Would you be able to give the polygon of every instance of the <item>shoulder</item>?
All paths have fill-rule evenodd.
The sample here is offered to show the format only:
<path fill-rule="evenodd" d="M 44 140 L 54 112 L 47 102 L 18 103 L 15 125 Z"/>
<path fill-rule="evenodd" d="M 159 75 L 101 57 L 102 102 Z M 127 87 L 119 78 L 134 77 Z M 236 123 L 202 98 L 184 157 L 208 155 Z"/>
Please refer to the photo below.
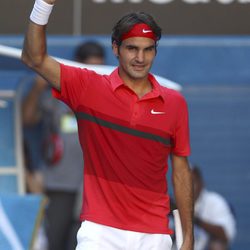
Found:
<path fill-rule="evenodd" d="M 203 190 L 197 201 L 195 203 L 195 210 L 197 214 L 205 220 L 217 222 L 219 217 L 227 218 L 229 217 L 231 221 L 232 216 L 230 208 L 227 202 L 223 196 L 215 192 L 212 192 L 207 190 Z"/>
<path fill-rule="evenodd" d="M 208 203 L 209 202 L 211 204 L 216 204 L 217 208 L 218 206 L 223 207 L 228 207 L 228 204 L 225 198 L 220 194 L 216 192 L 212 191 L 205 190 L 207 191 L 204 192 L 204 196 Z"/>
<path fill-rule="evenodd" d="M 181 92 L 178 91 L 173 89 L 168 88 L 164 86 L 159 85 L 160 90 L 161 94 L 164 98 L 165 99 L 169 99 L 180 102 L 186 102 L 184 97 L 181 93 Z"/>
<path fill-rule="evenodd" d="M 162 86 L 160 86 L 160 94 L 164 100 L 167 106 L 178 110 L 187 110 L 187 103 L 183 95 L 179 91 L 175 90 Z"/>
<path fill-rule="evenodd" d="M 87 69 L 88 68 L 83 68 L 72 66 L 61 64 L 60 63 L 61 71 L 62 75 L 70 75 L 76 77 L 86 77 L 97 78 L 101 78 L 104 76 L 102 75 L 97 73 L 93 70 Z"/>

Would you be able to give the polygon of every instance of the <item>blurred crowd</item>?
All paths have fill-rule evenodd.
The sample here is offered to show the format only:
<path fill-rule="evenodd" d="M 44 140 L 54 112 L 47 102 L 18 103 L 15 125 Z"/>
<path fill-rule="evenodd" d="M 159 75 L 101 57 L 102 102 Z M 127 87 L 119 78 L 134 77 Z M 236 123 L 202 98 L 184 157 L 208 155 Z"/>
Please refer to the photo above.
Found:
<path fill-rule="evenodd" d="M 43 194 L 47 197 L 48 203 L 46 208 L 44 222 L 38 236 L 35 246 L 36 250 L 66 250 L 75 249 L 76 243 L 76 233 L 80 226 L 79 218 L 81 206 L 83 179 L 83 161 L 80 146 L 78 141 L 77 124 L 74 114 L 66 105 L 54 99 L 51 93 L 51 89 L 47 81 L 40 76 L 36 76 L 31 87 L 24 96 L 22 104 L 22 115 L 24 134 L 24 144 L 27 192 Z M 89 41 L 81 44 L 76 48 L 74 57 L 75 61 L 86 64 L 100 65 L 105 63 L 105 52 L 103 46 L 94 41 Z"/>

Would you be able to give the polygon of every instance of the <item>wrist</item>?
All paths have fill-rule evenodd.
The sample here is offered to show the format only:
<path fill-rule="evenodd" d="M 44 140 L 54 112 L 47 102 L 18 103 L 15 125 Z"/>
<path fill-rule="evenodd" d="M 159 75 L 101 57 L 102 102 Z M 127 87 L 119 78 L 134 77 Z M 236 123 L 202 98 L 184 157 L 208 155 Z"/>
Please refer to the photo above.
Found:
<path fill-rule="evenodd" d="M 45 2 L 49 4 L 54 5 L 55 1 L 56 0 L 42 0 Z"/>
<path fill-rule="evenodd" d="M 30 20 L 35 23 L 39 25 L 45 25 L 48 23 L 49 17 L 52 11 L 54 5 L 42 0 L 36 0 L 32 11 L 30 16 Z"/>

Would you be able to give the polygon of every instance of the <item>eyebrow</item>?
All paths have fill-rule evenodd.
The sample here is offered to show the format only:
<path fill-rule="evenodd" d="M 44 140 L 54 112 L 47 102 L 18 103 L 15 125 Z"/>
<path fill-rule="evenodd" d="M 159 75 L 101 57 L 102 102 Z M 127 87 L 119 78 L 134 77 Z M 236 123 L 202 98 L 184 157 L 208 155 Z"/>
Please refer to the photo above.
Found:
<path fill-rule="evenodd" d="M 156 48 L 156 47 L 155 43 L 154 45 L 149 46 L 144 49 L 151 49 Z"/>
<path fill-rule="evenodd" d="M 127 48 L 134 48 L 139 49 L 139 46 L 134 45 L 130 44 L 124 46 Z M 151 45 L 149 46 L 142 49 L 144 50 L 156 48 L 156 45 Z"/>

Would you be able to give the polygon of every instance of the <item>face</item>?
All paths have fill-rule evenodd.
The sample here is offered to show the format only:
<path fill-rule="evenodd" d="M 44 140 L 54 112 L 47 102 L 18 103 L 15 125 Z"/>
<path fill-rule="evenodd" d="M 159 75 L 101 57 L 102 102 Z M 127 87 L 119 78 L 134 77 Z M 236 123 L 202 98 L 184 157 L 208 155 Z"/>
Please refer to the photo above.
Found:
<path fill-rule="evenodd" d="M 85 64 L 96 65 L 103 65 L 104 63 L 104 59 L 101 57 L 95 56 L 91 56 L 93 57 L 90 57 L 84 61 Z"/>
<path fill-rule="evenodd" d="M 139 37 L 130 37 L 132 38 L 125 39 L 119 47 L 114 43 L 113 46 L 113 50 L 114 54 L 118 57 L 119 63 L 119 73 L 121 77 L 125 80 L 131 80 L 135 81 L 138 80 L 147 79 L 149 72 L 156 54 L 155 41 L 149 38 Z"/>

